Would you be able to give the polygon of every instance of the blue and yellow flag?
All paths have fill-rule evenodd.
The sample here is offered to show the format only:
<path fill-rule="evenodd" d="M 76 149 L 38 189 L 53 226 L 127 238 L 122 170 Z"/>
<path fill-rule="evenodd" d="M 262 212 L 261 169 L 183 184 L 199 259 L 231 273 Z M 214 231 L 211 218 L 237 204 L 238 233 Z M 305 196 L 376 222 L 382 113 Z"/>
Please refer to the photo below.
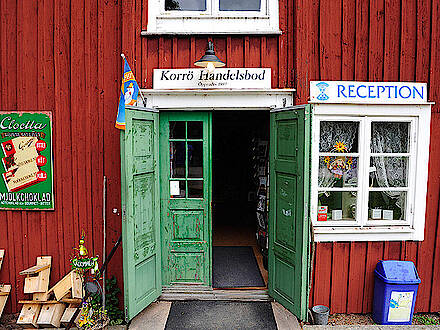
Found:
<path fill-rule="evenodd" d="M 137 100 L 139 92 L 139 87 L 135 79 L 135 77 L 127 62 L 124 56 L 124 72 L 122 81 L 120 97 L 117 117 L 115 126 L 116 128 L 125 130 L 125 105 L 134 105 Z"/>

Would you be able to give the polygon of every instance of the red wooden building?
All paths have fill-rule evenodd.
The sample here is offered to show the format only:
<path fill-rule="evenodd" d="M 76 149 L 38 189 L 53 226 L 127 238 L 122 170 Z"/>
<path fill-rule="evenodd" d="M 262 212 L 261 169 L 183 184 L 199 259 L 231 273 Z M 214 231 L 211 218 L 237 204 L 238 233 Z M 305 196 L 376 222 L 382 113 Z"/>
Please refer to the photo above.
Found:
<path fill-rule="evenodd" d="M 6 307 L 7 314 L 20 310 L 19 300 L 23 298 L 23 278 L 18 272 L 34 264 L 37 256 L 50 254 L 53 258 L 51 285 L 68 271 L 70 257 L 82 230 L 87 231 L 86 246 L 102 255 L 102 202 L 103 176 L 108 177 L 107 224 L 107 245 L 109 249 L 121 234 L 121 180 L 119 131 L 114 128 L 121 81 L 122 64 L 120 53 L 124 52 L 142 89 L 152 89 L 153 70 L 160 68 L 190 68 L 204 53 L 208 39 L 214 42 L 216 54 L 230 68 L 271 68 L 272 89 L 295 88 L 294 100 L 297 105 L 307 103 L 309 95 L 309 82 L 315 80 L 390 81 L 428 82 L 429 100 L 438 103 L 440 98 L 440 28 L 436 23 L 440 17 L 440 0 L 368 0 L 280 0 L 277 15 L 281 34 L 270 31 L 241 32 L 234 30 L 215 33 L 159 32 L 149 27 L 153 1 L 143 0 L 106 1 L 102 0 L 68 1 L 39 0 L 35 1 L 0 0 L 0 111 L 51 111 L 53 115 L 53 143 L 55 211 L 0 211 L 0 248 L 6 250 L 0 282 L 13 283 L 12 293 Z M 440 138 L 437 126 L 440 121 L 438 104 L 432 106 L 429 166 L 424 241 L 325 242 L 316 244 L 309 305 L 322 304 L 330 306 L 332 313 L 371 313 L 374 281 L 373 269 L 379 259 L 413 260 L 421 279 L 416 306 L 417 312 L 440 311 L 440 227 L 439 213 L 440 189 Z M 121 288 L 123 284 L 122 252 L 120 248 L 109 266 L 108 274 L 116 275 Z"/>

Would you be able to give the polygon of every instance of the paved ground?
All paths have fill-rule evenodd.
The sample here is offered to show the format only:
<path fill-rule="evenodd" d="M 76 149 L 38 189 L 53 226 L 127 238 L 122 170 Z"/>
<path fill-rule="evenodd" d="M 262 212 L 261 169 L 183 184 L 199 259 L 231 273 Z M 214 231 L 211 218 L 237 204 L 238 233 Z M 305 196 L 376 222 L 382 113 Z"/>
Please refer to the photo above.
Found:
<path fill-rule="evenodd" d="M 169 311 L 171 307 L 171 302 L 165 301 L 160 301 L 152 304 L 131 321 L 129 328 L 131 330 L 142 330 L 146 329 L 153 330 L 163 330 L 165 327 Z M 304 325 L 303 329 L 306 330 L 402 330 L 406 329 L 423 330 L 440 330 L 440 326 L 427 326 L 423 325 L 401 326 L 368 325 L 348 325 L 328 326 Z M 301 328 L 296 318 L 282 306 L 276 302 L 272 302 L 272 308 L 277 325 L 279 330 L 300 330 Z"/>
<path fill-rule="evenodd" d="M 398 326 L 392 325 L 357 325 L 359 326 L 350 325 L 342 326 L 344 325 L 334 326 L 324 326 L 310 325 L 306 325 L 302 328 L 305 330 L 401 330 L 408 329 L 421 330 L 436 329 L 440 329 L 440 326 L 434 325 L 426 326 L 428 325 L 402 325 Z"/>
<path fill-rule="evenodd" d="M 171 302 L 164 301 L 160 301 L 152 304 L 131 321 L 129 328 L 131 330 L 140 330 L 142 329 L 161 330 L 165 329 L 165 327 L 169 311 L 171 307 Z M 272 308 L 277 326 L 278 330 L 297 330 L 301 328 L 296 318 L 282 306 L 274 301 L 272 304 Z M 262 328 L 257 330 L 263 330 Z"/>

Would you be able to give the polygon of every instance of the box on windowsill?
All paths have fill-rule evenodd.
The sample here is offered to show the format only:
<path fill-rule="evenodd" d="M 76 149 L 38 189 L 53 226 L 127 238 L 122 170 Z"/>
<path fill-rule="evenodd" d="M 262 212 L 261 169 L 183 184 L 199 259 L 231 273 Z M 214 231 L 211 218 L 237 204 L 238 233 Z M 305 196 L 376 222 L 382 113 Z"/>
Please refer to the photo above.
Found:
<path fill-rule="evenodd" d="M 343 217 L 342 211 L 343 210 L 332 210 L 332 220 L 342 220 L 342 215 Z"/>
<path fill-rule="evenodd" d="M 394 219 L 393 214 L 393 210 L 384 210 L 382 211 L 383 217 L 383 219 L 386 220 L 392 220 Z"/>
<path fill-rule="evenodd" d="M 370 209 L 370 218 L 374 220 L 378 220 L 382 219 L 382 209 Z"/>
<path fill-rule="evenodd" d="M 318 209 L 318 221 L 327 221 L 327 218 L 328 206 L 319 206 Z"/>

